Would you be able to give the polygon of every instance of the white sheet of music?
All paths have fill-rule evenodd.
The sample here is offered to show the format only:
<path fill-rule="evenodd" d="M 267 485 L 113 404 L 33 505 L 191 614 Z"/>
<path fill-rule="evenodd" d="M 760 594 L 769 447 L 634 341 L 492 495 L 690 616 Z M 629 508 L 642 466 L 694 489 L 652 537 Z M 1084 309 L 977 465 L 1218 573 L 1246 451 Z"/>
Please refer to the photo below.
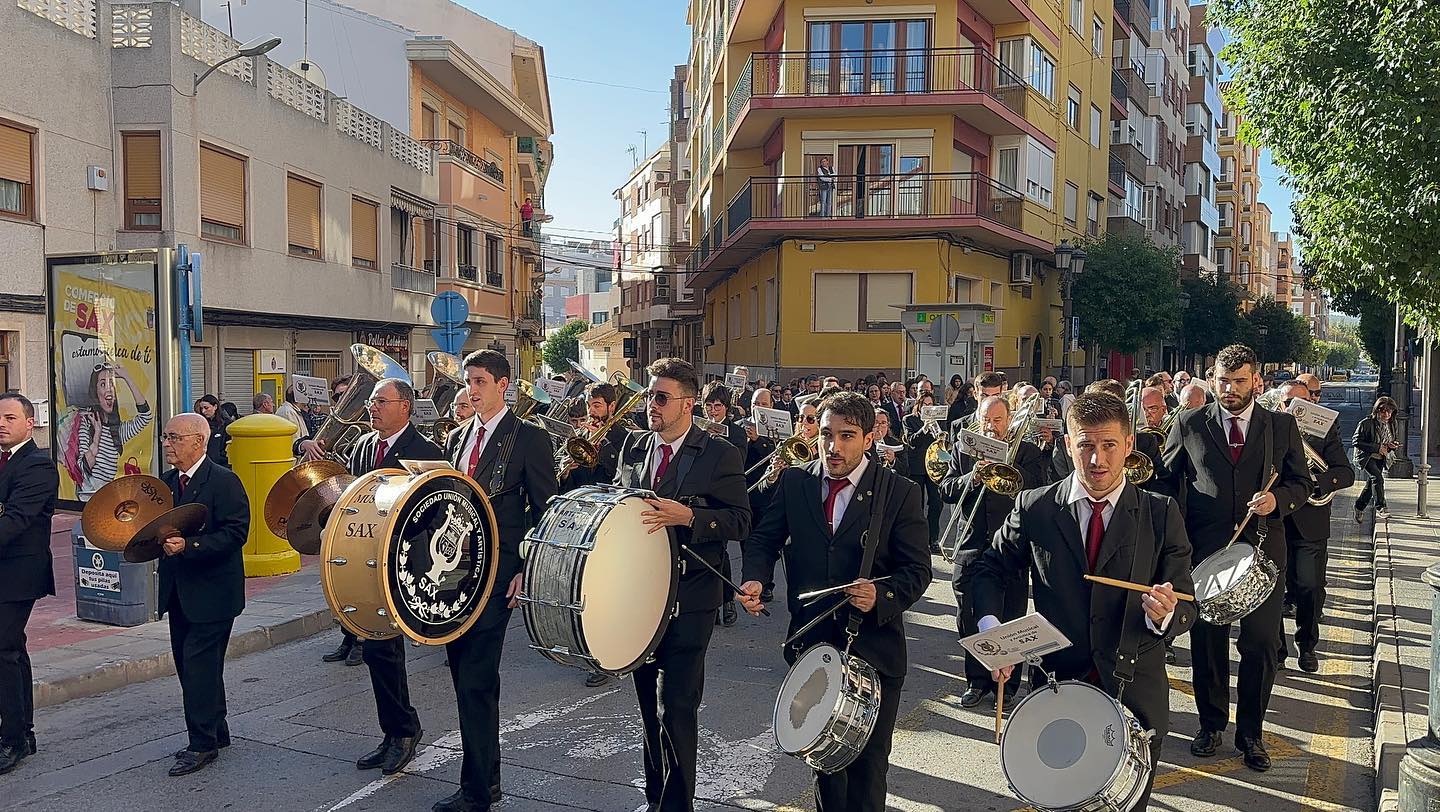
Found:
<path fill-rule="evenodd" d="M 1038 613 L 1032 613 L 1021 618 L 1003 623 L 988 630 L 963 638 L 960 644 L 988 669 L 994 670 L 1023 662 L 1030 656 L 1041 656 L 1070 646 L 1071 642 L 1045 618 Z"/>

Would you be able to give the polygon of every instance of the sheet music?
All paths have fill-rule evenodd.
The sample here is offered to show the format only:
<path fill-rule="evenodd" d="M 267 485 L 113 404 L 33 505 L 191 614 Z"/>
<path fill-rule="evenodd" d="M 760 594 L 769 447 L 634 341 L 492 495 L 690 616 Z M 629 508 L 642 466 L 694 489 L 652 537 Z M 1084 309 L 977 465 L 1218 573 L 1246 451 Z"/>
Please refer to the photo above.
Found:
<path fill-rule="evenodd" d="M 988 669 L 994 670 L 1023 662 L 1030 656 L 1040 656 L 1069 647 L 1072 643 L 1040 613 L 1032 613 L 1021 618 L 1003 623 L 988 630 L 963 638 L 960 644 Z"/>

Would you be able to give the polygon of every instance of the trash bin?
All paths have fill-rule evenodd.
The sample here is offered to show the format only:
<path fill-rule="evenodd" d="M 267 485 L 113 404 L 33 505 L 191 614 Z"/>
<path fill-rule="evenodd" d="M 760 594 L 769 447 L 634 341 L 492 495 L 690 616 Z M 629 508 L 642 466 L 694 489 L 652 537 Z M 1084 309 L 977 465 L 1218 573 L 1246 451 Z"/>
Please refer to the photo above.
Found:
<path fill-rule="evenodd" d="M 135 626 L 157 619 L 157 586 L 155 562 L 133 563 L 125 561 L 123 553 L 103 550 L 88 544 L 78 521 L 72 531 L 72 546 L 76 601 L 76 615 L 79 619 L 126 627 Z"/>

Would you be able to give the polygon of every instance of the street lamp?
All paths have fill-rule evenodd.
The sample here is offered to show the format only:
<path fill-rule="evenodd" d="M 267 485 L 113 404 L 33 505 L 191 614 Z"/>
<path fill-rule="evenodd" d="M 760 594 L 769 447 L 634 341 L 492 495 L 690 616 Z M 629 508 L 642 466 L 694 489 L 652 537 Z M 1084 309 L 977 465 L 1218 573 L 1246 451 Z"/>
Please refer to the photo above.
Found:
<path fill-rule="evenodd" d="M 1072 325 L 1072 287 L 1074 278 L 1083 272 L 1087 258 L 1086 251 L 1071 246 L 1069 240 L 1062 240 L 1055 250 L 1055 267 L 1061 273 L 1063 286 L 1062 296 L 1063 320 L 1062 329 L 1064 333 L 1062 356 L 1063 378 L 1073 379 L 1070 363 L 1070 354 L 1074 337 L 1078 332 Z"/>
<path fill-rule="evenodd" d="M 1265 366 L 1264 350 L 1269 330 L 1267 325 L 1261 324 L 1258 328 L 1258 334 L 1260 338 L 1260 347 L 1257 348 L 1257 354 L 1261 367 L 1262 374 Z"/>
<path fill-rule="evenodd" d="M 196 75 L 191 93 L 198 92 L 198 86 L 212 73 L 224 65 L 241 58 L 252 58 L 266 53 L 281 45 L 281 38 L 277 36 L 269 36 L 255 39 L 241 45 L 236 53 L 212 65 L 202 74 Z"/>

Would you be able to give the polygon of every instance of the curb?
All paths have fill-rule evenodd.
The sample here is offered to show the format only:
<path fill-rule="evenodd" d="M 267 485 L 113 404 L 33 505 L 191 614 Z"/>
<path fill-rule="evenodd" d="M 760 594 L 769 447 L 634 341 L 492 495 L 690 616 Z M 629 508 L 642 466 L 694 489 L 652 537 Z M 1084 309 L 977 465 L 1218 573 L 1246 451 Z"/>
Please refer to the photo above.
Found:
<path fill-rule="evenodd" d="M 75 699 L 97 695 L 121 687 L 176 674 L 172 653 L 167 650 L 161 654 L 109 662 L 84 673 L 69 675 L 49 680 L 36 680 L 33 685 L 34 708 L 42 708 L 60 704 Z M 226 654 L 227 660 L 262 651 L 334 628 L 335 621 L 328 607 L 270 625 L 253 628 L 231 635 Z"/>
<path fill-rule="evenodd" d="M 1398 765 L 1405 754 L 1407 737 L 1404 729 L 1403 687 L 1396 636 L 1393 600 L 1393 567 L 1388 554 L 1388 538 L 1382 537 L 1381 526 L 1377 521 L 1372 527 L 1372 574 L 1374 585 L 1372 592 L 1372 709 L 1374 720 L 1372 750 L 1377 812 L 1395 812 L 1398 808 Z M 1382 607 L 1389 607 L 1389 613 L 1382 612 Z"/>

